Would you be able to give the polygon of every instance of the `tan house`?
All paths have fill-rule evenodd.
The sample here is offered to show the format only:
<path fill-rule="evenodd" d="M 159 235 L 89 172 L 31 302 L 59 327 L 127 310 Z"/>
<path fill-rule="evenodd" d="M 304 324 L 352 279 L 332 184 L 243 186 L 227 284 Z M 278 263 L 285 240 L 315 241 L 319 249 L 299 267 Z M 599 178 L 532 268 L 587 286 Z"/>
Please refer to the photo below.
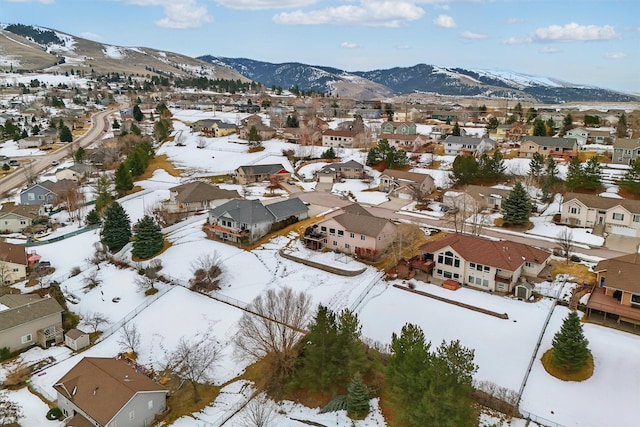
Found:
<path fill-rule="evenodd" d="M 386 139 L 390 145 L 398 149 L 401 149 L 407 151 L 413 151 L 418 149 L 424 145 L 428 143 L 428 139 L 424 136 L 419 134 L 393 134 L 383 133 L 377 136 L 379 140 Z"/>
<path fill-rule="evenodd" d="M 40 219 L 47 220 L 43 207 L 36 205 L 16 205 L 12 203 L 5 203 L 0 210 L 0 233 L 18 233 L 31 226 Z"/>
<path fill-rule="evenodd" d="M 284 181 L 291 178 L 291 172 L 285 169 L 282 164 L 266 164 L 262 165 L 249 165 L 239 166 L 236 170 L 236 174 L 235 179 L 237 183 L 243 185 L 257 182 L 270 181 L 273 177 L 279 181 Z"/>
<path fill-rule="evenodd" d="M 85 357 L 55 383 L 54 388 L 57 393 L 57 405 L 65 416 L 65 425 L 70 426 L 121 427 L 145 427 L 151 425 L 159 414 L 164 413 L 167 409 L 166 398 L 168 391 L 145 375 L 133 368 L 124 360 L 109 358 Z"/>
<path fill-rule="evenodd" d="M 594 269 L 596 276 L 596 283 L 587 303 L 587 315 L 592 319 L 596 313 L 602 315 L 605 322 L 609 319 L 615 320 L 618 324 L 622 322 L 634 324 L 634 330 L 636 325 L 640 325 L 640 268 L 640 254 L 634 253 L 600 261 Z"/>
<path fill-rule="evenodd" d="M 312 249 L 320 249 L 335 250 L 349 254 L 353 254 L 368 259 L 377 259 L 382 252 L 388 247 L 395 237 L 396 232 L 395 225 L 386 219 L 377 217 L 371 214 L 355 202 L 354 204 L 343 207 L 340 214 L 324 220 L 308 228 L 303 238 L 306 246 Z"/>
<path fill-rule="evenodd" d="M 630 237 L 640 237 L 640 201 L 634 200 L 602 197 L 595 195 L 567 192 L 564 196 L 561 211 L 561 222 L 568 225 L 594 229 L 594 234 L 606 233 Z"/>
<path fill-rule="evenodd" d="M 234 190 L 226 190 L 214 185 L 199 181 L 193 181 L 169 188 L 170 196 L 168 201 L 164 202 L 164 205 L 170 213 L 183 212 L 195 212 L 216 207 L 232 199 L 239 197 L 238 192 Z"/>
<path fill-rule="evenodd" d="M 57 180 L 65 180 L 78 181 L 91 176 L 95 172 L 95 168 L 93 166 L 82 163 L 76 163 L 69 167 L 57 170 L 55 174 Z"/>
<path fill-rule="evenodd" d="M 487 291 L 506 293 L 510 293 L 521 280 L 530 277 L 536 277 L 547 264 L 550 257 L 550 253 L 525 244 L 505 240 L 497 241 L 475 236 L 462 234 L 451 234 L 422 245 L 419 249 L 423 261 L 432 261 L 434 264 L 430 279 L 436 283 L 441 283 L 449 279 L 454 280 L 464 285 Z"/>
<path fill-rule="evenodd" d="M 330 183 L 339 181 L 342 179 L 362 179 L 365 177 L 364 166 L 358 162 L 352 160 L 345 162 L 336 162 L 326 165 L 316 172 L 316 180 L 319 182 L 323 182 Z"/>
<path fill-rule="evenodd" d="M 509 196 L 511 190 L 502 188 L 498 188 L 475 185 L 468 185 L 459 191 L 455 190 L 445 191 L 442 202 L 448 209 L 452 209 L 456 208 L 464 212 L 474 213 L 481 212 L 487 209 L 498 211 L 502 211 L 502 201 Z"/>
<path fill-rule="evenodd" d="M 44 348 L 63 342 L 62 315 L 63 309 L 54 298 L 42 298 L 37 295 L 7 294 L 0 297 L 0 342 L 3 347 L 8 347 L 13 353 L 37 344 Z"/>
<path fill-rule="evenodd" d="M 524 158 L 532 158 L 534 153 L 539 153 L 545 157 L 549 156 L 566 160 L 569 160 L 577 155 L 579 147 L 576 138 L 564 138 L 533 136 L 525 136 L 521 142 L 520 147 L 519 157 Z"/>
<path fill-rule="evenodd" d="M 28 265 L 28 259 L 25 247 L 18 245 L 1 241 L 0 242 L 0 284 L 11 284 L 26 279 L 26 274 Z"/>
<path fill-rule="evenodd" d="M 325 147 L 348 148 L 353 148 L 357 137 L 358 136 L 358 132 L 351 130 L 339 130 L 327 129 L 322 134 L 322 146 Z"/>
<path fill-rule="evenodd" d="M 427 174 L 402 171 L 398 170 L 386 169 L 380 176 L 380 190 L 393 197 L 409 200 L 418 200 L 427 196 L 432 193 L 435 188 L 434 178 Z"/>

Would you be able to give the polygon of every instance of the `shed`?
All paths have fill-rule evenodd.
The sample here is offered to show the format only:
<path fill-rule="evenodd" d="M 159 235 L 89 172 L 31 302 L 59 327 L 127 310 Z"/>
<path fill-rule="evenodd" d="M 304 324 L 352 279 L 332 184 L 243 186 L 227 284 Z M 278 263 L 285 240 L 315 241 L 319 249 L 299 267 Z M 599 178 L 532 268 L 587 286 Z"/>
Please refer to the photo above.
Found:
<path fill-rule="evenodd" d="M 528 301 L 531 297 L 534 289 L 534 285 L 528 282 L 524 281 L 524 282 L 519 283 L 514 287 L 514 291 L 515 295 L 518 299 L 522 299 Z"/>
<path fill-rule="evenodd" d="M 70 329 L 65 335 L 65 345 L 72 349 L 72 350 L 77 351 L 90 345 L 89 334 L 80 330 L 76 329 Z"/>

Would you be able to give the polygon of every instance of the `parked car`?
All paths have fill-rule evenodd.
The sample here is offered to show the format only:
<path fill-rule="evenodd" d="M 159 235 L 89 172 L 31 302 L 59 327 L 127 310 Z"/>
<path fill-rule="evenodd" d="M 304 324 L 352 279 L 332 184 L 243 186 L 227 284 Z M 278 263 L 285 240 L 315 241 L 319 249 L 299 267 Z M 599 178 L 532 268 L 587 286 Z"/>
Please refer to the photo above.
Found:
<path fill-rule="evenodd" d="M 59 161 L 55 160 L 54 159 L 51 163 L 52 166 L 56 166 L 59 165 Z"/>
<path fill-rule="evenodd" d="M 20 166 L 20 162 L 17 160 L 13 159 L 9 161 L 9 165 L 13 167 L 17 167 Z"/>

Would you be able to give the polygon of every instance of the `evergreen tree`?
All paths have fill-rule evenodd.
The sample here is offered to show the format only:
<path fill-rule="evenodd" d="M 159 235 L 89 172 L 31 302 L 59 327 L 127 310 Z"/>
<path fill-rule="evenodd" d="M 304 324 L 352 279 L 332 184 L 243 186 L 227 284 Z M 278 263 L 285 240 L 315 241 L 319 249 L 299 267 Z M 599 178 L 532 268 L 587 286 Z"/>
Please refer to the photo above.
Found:
<path fill-rule="evenodd" d="M 555 335 L 552 341 L 553 355 L 552 362 L 555 367 L 568 371 L 576 371 L 584 367 L 589 358 L 590 351 L 588 347 L 589 341 L 584 337 L 582 326 L 578 315 L 576 311 L 572 311 L 564 321 L 560 330 Z"/>
<path fill-rule="evenodd" d="M 329 148 L 321 154 L 321 158 L 324 159 L 334 159 L 336 158 L 336 154 L 333 148 L 334 147 L 331 147 Z"/>
<path fill-rule="evenodd" d="M 85 157 L 86 153 L 85 149 L 83 147 L 79 147 L 74 154 L 74 161 L 77 163 L 82 163 Z"/>
<path fill-rule="evenodd" d="M 134 150 L 127 158 L 125 162 L 124 162 L 132 177 L 137 177 L 143 174 L 146 168 L 146 166 L 144 156 L 139 150 Z M 116 186 L 118 181 L 116 177 Z"/>
<path fill-rule="evenodd" d="M 347 392 L 348 392 L 346 401 L 347 405 L 347 415 L 354 418 L 364 418 L 368 413 L 370 408 L 369 403 L 371 393 L 368 387 L 362 382 L 361 374 L 357 373 L 356 374 L 351 382 L 347 387 Z"/>
<path fill-rule="evenodd" d="M 550 118 L 545 122 L 546 134 L 548 136 L 553 136 L 555 133 L 555 123 L 553 119 L 551 118 Z"/>
<path fill-rule="evenodd" d="M 120 195 L 124 195 L 129 190 L 133 189 L 133 180 L 130 172 L 125 162 L 121 162 L 116 170 L 115 175 L 115 189 Z"/>
<path fill-rule="evenodd" d="M 500 150 L 495 150 L 491 156 L 485 153 L 481 156 L 479 164 L 479 176 L 483 181 L 492 182 L 503 178 L 506 168 L 503 156 Z"/>
<path fill-rule="evenodd" d="M 71 130 L 65 125 L 64 125 L 60 128 L 59 133 L 59 137 L 61 142 L 72 142 L 73 140 L 73 136 Z"/>
<path fill-rule="evenodd" d="M 102 230 L 101 231 L 101 242 L 112 252 L 116 252 L 123 248 L 129 241 L 132 234 L 129 216 L 118 202 L 112 202 L 105 210 L 105 217 Z"/>
<path fill-rule="evenodd" d="M 530 107 L 527 111 L 526 116 L 526 123 L 528 124 L 534 121 L 536 118 L 538 114 L 536 109 L 534 107 Z"/>
<path fill-rule="evenodd" d="M 539 119 L 535 119 L 534 124 L 533 136 L 547 136 L 547 129 L 545 124 L 543 120 Z"/>
<path fill-rule="evenodd" d="M 452 136 L 461 136 L 461 132 L 460 127 L 457 121 L 454 124 L 452 131 Z"/>
<path fill-rule="evenodd" d="M 533 178 L 538 182 L 541 176 L 544 166 L 544 158 L 541 153 L 535 152 L 529 165 L 529 176 Z"/>
<path fill-rule="evenodd" d="M 452 178 L 456 185 L 463 185 L 474 184 L 478 178 L 479 169 L 479 165 L 474 157 L 459 155 L 454 160 L 452 167 Z"/>
<path fill-rule="evenodd" d="M 622 112 L 620 117 L 619 118 L 616 128 L 616 136 L 619 138 L 626 138 L 627 134 L 627 121 L 626 116 L 624 112 Z"/>
<path fill-rule="evenodd" d="M 584 179 L 584 175 L 583 171 L 579 157 L 575 156 L 569 163 L 567 173 L 566 180 L 565 184 L 568 189 L 572 191 L 581 187 Z"/>
<path fill-rule="evenodd" d="M 100 224 L 102 221 L 98 212 L 95 207 L 87 214 L 85 218 L 85 222 L 88 226 Z"/>
<path fill-rule="evenodd" d="M 107 175 L 103 174 L 97 179 L 95 189 L 96 197 L 96 201 L 95 208 L 99 213 L 113 201 L 113 196 L 111 190 L 113 185 L 111 181 Z"/>
<path fill-rule="evenodd" d="M 297 117 L 289 115 L 286 120 L 286 127 L 291 128 L 299 128 L 299 122 L 297 118 Z"/>
<path fill-rule="evenodd" d="M 490 117 L 486 126 L 486 129 L 491 130 L 495 130 L 499 126 L 499 122 L 497 118 L 495 117 Z"/>
<path fill-rule="evenodd" d="M 593 156 L 585 163 L 583 171 L 584 179 L 584 183 L 582 188 L 589 190 L 599 190 L 602 186 L 602 167 L 599 160 L 598 156 Z"/>
<path fill-rule="evenodd" d="M 115 117 L 112 124 L 112 128 L 115 129 L 120 129 L 120 124 L 116 118 Z"/>
<path fill-rule="evenodd" d="M 563 126 L 561 134 L 562 135 L 566 134 L 566 132 L 572 129 L 573 125 L 573 119 L 570 113 L 569 113 L 564 117 L 563 122 Z"/>
<path fill-rule="evenodd" d="M 162 248 L 164 244 L 164 237 L 161 229 L 153 217 L 146 215 L 133 226 L 134 234 L 134 238 L 132 251 L 132 255 L 137 258 L 144 259 L 150 258 L 157 254 Z"/>
<path fill-rule="evenodd" d="M 21 135 L 21 139 L 27 138 L 29 136 L 27 130 L 25 129 L 23 129 Z"/>
<path fill-rule="evenodd" d="M 514 114 L 518 116 L 518 120 L 522 120 L 523 115 L 523 111 L 522 106 L 520 102 L 518 102 L 514 108 L 513 111 Z"/>
<path fill-rule="evenodd" d="M 408 164 L 408 159 L 405 152 L 403 150 L 399 150 L 394 146 L 390 145 L 387 139 L 381 139 L 378 143 L 376 147 L 372 147 L 369 151 L 367 157 L 367 165 L 370 166 L 376 165 L 383 162 L 387 168 L 393 168 L 405 166 Z"/>
<path fill-rule="evenodd" d="M 504 213 L 503 217 L 505 224 L 517 225 L 528 224 L 532 205 L 529 197 L 524 187 L 521 182 L 518 181 L 507 197 L 503 201 L 502 206 Z"/>
<path fill-rule="evenodd" d="M 249 131 L 248 137 L 249 145 L 255 147 L 260 146 L 261 140 L 260 134 L 255 126 L 256 125 L 252 125 Z"/>
<path fill-rule="evenodd" d="M 623 179 L 619 182 L 619 186 L 633 194 L 640 194 L 640 156 L 631 163 L 629 168 L 623 177 Z"/>
<path fill-rule="evenodd" d="M 144 120 L 144 115 L 141 110 L 138 104 L 136 104 L 133 108 L 133 113 L 132 111 L 133 117 L 137 122 L 142 122 L 140 121 Z"/>

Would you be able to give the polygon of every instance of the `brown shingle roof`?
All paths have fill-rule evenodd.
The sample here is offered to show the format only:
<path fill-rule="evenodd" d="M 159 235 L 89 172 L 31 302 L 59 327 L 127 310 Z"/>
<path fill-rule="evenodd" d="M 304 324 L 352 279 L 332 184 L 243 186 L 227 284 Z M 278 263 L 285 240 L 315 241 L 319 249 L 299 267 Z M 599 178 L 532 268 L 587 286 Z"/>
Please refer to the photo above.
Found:
<path fill-rule="evenodd" d="M 144 375 L 135 371 L 125 361 L 111 358 L 101 358 L 85 357 L 55 384 L 54 388 L 63 395 L 101 424 L 106 425 L 125 405 L 137 392 L 153 391 L 167 391 Z"/>
<path fill-rule="evenodd" d="M 356 203 L 343 207 L 343 213 L 332 218 L 344 227 L 346 231 L 374 237 L 378 236 L 386 225 L 391 222 L 386 219 L 374 216 Z"/>
<path fill-rule="evenodd" d="M 428 179 L 434 179 L 430 175 L 426 174 L 411 172 L 404 171 L 398 170 L 386 169 L 381 175 L 386 175 L 393 178 L 397 180 L 402 180 L 409 181 L 416 184 L 419 184 L 423 182 Z"/>
<path fill-rule="evenodd" d="M 189 182 L 169 189 L 173 191 L 177 192 L 176 200 L 183 203 L 198 202 L 223 199 L 231 199 L 239 197 L 237 191 L 221 189 L 220 187 L 198 181 L 196 182 Z"/>
<path fill-rule="evenodd" d="M 509 271 L 514 271 L 525 262 L 532 262 L 540 264 L 549 258 L 550 254 L 542 250 L 520 243 L 504 240 L 496 241 L 474 236 L 459 234 L 451 234 L 442 238 L 426 243 L 418 248 L 422 252 L 431 253 L 449 246 L 468 262 L 473 262 L 498 268 Z"/>
<path fill-rule="evenodd" d="M 640 277 L 640 254 L 634 253 L 600 261 L 594 270 L 599 271 L 606 270 L 605 283 L 605 287 L 635 293 L 640 293 L 640 282 L 637 277 Z"/>
<path fill-rule="evenodd" d="M 24 265 L 28 265 L 27 255 L 25 247 L 18 245 L 1 241 L 0 242 L 0 262 L 4 261 L 16 264 Z"/>
<path fill-rule="evenodd" d="M 63 309 L 54 298 L 41 298 L 28 295 L 5 295 L 0 298 L 0 303 L 10 308 L 0 312 L 0 330 L 5 330 L 57 313 L 63 313 Z"/>
<path fill-rule="evenodd" d="M 588 207 L 600 209 L 609 209 L 616 206 L 622 206 L 630 212 L 633 213 L 640 213 L 640 200 L 621 199 L 602 197 L 597 195 L 577 193 L 567 192 L 564 196 L 564 204 L 572 200 L 572 199 L 576 199 Z"/>
<path fill-rule="evenodd" d="M 39 206 L 29 205 L 16 205 L 12 203 L 5 203 L 0 209 L 0 217 L 9 214 L 13 214 L 24 217 L 34 219 L 39 216 Z"/>

